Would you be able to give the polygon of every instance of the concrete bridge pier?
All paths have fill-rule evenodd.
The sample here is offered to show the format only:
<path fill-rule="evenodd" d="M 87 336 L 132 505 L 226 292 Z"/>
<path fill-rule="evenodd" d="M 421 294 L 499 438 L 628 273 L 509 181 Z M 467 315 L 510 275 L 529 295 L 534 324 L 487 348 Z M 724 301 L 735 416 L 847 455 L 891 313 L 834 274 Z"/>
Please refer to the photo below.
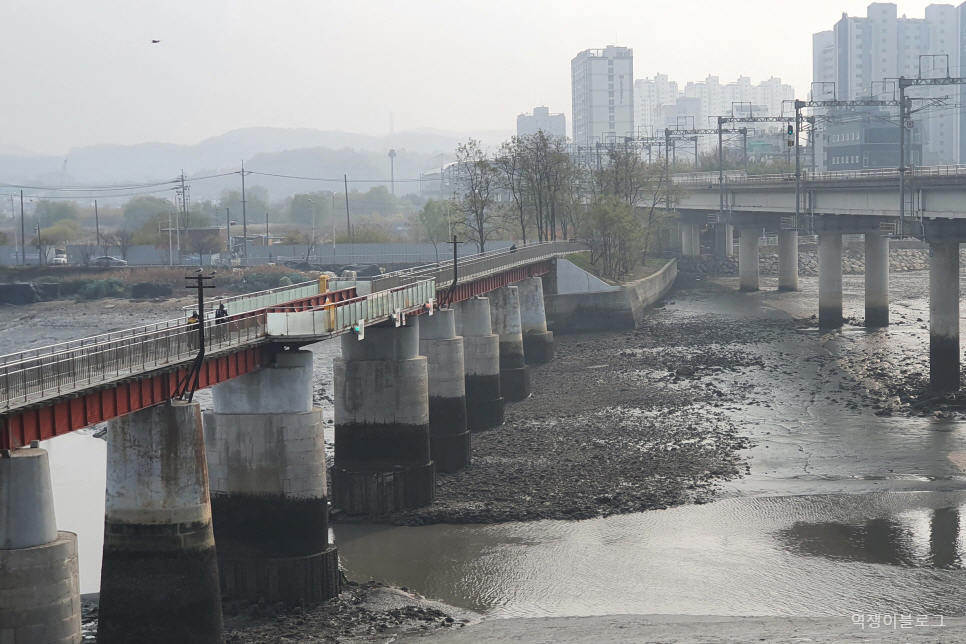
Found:
<path fill-rule="evenodd" d="M 865 327 L 884 327 L 889 325 L 889 238 L 874 232 L 866 232 L 864 241 L 865 249 Z"/>
<path fill-rule="evenodd" d="M 82 641 L 77 546 L 76 534 L 57 531 L 47 451 L 35 447 L 0 451 L 0 642 L 14 644 L 78 644 Z"/>
<path fill-rule="evenodd" d="M 463 337 L 467 423 L 469 431 L 479 431 L 500 426 L 504 421 L 504 400 L 501 394 L 500 365 L 500 337 L 492 332 L 490 308 L 490 300 L 485 297 L 473 297 L 455 305 L 457 333 Z"/>
<path fill-rule="evenodd" d="M 682 254 L 686 256 L 696 257 L 700 257 L 700 226 L 694 222 L 682 221 L 681 226 Z"/>
<path fill-rule="evenodd" d="M 319 603 L 337 595 L 340 590 L 337 549 L 328 542 L 328 504 L 325 451 L 321 410 L 313 406 L 313 353 L 307 350 L 277 351 L 272 365 L 213 387 L 214 412 L 205 415 L 205 433 L 215 540 L 217 544 L 222 594 L 227 598 L 300 606 Z"/>
<path fill-rule="evenodd" d="M 456 334 L 455 313 L 453 309 L 439 309 L 432 315 L 421 316 L 419 324 L 419 353 L 427 359 L 429 407 L 429 424 L 431 455 L 438 471 L 451 472 L 466 468 L 470 463 L 471 440 L 467 425 L 467 405 L 464 375 L 464 340 Z"/>
<path fill-rule="evenodd" d="M 819 329 L 830 329 L 841 328 L 843 324 L 842 285 L 842 232 L 825 231 L 819 234 L 818 260 L 819 268 Z"/>
<path fill-rule="evenodd" d="M 729 257 L 733 256 L 734 238 L 734 225 L 729 223 L 722 224 L 718 223 L 715 227 L 715 255 L 719 257 Z"/>
<path fill-rule="evenodd" d="M 930 388 L 940 391 L 957 391 L 960 387 L 960 377 L 959 262 L 959 245 L 958 241 L 930 242 Z"/>
<path fill-rule="evenodd" d="M 507 286 L 489 292 L 492 329 L 499 337 L 499 352 L 501 391 L 503 398 L 508 401 L 518 401 L 527 398 L 530 392 L 529 373 L 525 358 L 520 312 L 520 304 L 518 286 Z"/>
<path fill-rule="evenodd" d="M 548 331 L 545 308 L 543 286 L 541 277 L 531 277 L 516 283 L 519 292 L 521 327 L 523 338 L 524 357 L 527 364 L 543 364 L 552 361 L 554 356 L 553 333 Z"/>
<path fill-rule="evenodd" d="M 798 229 L 780 229 L 778 235 L 778 291 L 799 291 L 798 278 Z"/>
<path fill-rule="evenodd" d="M 742 226 L 739 230 L 739 287 L 741 291 L 753 292 L 759 290 L 759 250 L 758 245 L 761 231 L 761 227 L 751 226 Z"/>
<path fill-rule="evenodd" d="M 396 327 L 391 324 L 367 327 L 363 341 L 352 334 L 342 335 L 342 356 L 334 360 L 335 424 L 335 459 L 332 476 L 334 506 L 350 514 L 379 514 L 426 506 L 433 502 L 435 491 L 435 472 L 430 445 L 427 359 L 419 355 L 419 316 L 408 317 L 404 326 Z"/>
<path fill-rule="evenodd" d="M 108 422 L 106 512 L 97 640 L 100 644 L 168 644 L 172 642 L 191 644 L 222 644 L 223 626 L 218 568 L 212 524 L 202 422 L 198 403 L 168 402 L 122 416 Z"/>

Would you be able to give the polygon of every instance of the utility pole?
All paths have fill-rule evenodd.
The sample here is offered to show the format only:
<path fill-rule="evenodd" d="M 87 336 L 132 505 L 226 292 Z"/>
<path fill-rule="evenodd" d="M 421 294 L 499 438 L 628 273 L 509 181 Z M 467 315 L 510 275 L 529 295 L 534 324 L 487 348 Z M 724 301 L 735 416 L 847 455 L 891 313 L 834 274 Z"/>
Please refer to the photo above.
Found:
<path fill-rule="evenodd" d="M 97 199 L 94 200 L 95 214 L 96 240 L 96 246 L 100 247 L 99 219 L 98 214 L 98 210 Z"/>
<path fill-rule="evenodd" d="M 20 193 L 21 227 L 21 262 L 23 266 L 26 266 L 25 249 L 25 225 L 24 206 L 23 189 Z"/>
<path fill-rule="evenodd" d="M 249 257 L 248 248 L 247 225 L 246 199 L 245 184 L 245 176 L 244 163 L 242 160 L 241 165 L 242 202 L 243 218 L 244 257 L 247 265 L 247 261 Z"/>
<path fill-rule="evenodd" d="M 742 134 L 743 144 L 743 167 L 747 175 L 748 150 L 747 145 L 747 127 L 743 127 L 738 130 Z"/>
<path fill-rule="evenodd" d="M 35 229 L 37 236 L 38 260 L 38 266 L 43 264 L 43 259 L 42 244 L 41 240 L 39 220 Z"/>
<path fill-rule="evenodd" d="M 352 235 L 350 218 L 349 211 L 349 203 L 347 183 L 347 176 L 348 175 L 344 174 L 345 197 L 346 201 L 347 232 L 348 240 L 351 245 L 352 242 Z"/>
<path fill-rule="evenodd" d="M 795 198 L 796 202 L 795 207 L 795 227 L 798 229 L 801 206 L 801 176 L 800 153 L 801 110 L 804 105 L 803 101 L 796 100 L 794 103 L 795 113 L 794 136 L 795 162 L 795 176 L 796 188 Z"/>
<path fill-rule="evenodd" d="M 394 158 L 396 157 L 396 153 L 394 149 L 390 149 L 389 154 L 390 161 L 391 167 L 391 194 L 395 197 L 394 184 Z"/>
<path fill-rule="evenodd" d="M 232 250 L 230 226 L 231 225 L 230 218 L 230 208 L 226 208 L 226 247 L 230 256 Z"/>
<path fill-rule="evenodd" d="M 336 252 L 336 232 L 335 199 L 334 189 L 331 193 L 332 201 L 332 207 L 331 211 L 333 216 L 332 227 L 333 262 L 335 262 Z M 441 168 L 441 178 L 442 176 L 442 166 Z"/>
<path fill-rule="evenodd" d="M 723 131 L 722 126 L 723 124 L 722 117 L 718 117 L 717 123 L 718 145 L 719 185 L 719 216 L 723 217 L 725 200 L 724 195 L 723 157 Z"/>
<path fill-rule="evenodd" d="M 168 224 L 169 242 L 168 246 L 169 258 L 169 266 L 173 266 L 173 256 L 171 224 L 171 213 L 169 209 L 168 214 Z"/>

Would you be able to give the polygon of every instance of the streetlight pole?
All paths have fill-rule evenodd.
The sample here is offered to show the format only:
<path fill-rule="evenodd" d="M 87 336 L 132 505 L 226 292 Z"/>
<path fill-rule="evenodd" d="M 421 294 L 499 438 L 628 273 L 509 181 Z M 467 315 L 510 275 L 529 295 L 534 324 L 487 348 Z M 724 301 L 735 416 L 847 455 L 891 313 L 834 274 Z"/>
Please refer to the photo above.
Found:
<path fill-rule="evenodd" d="M 317 213 L 316 204 L 313 199 L 309 198 L 306 200 L 312 203 L 312 236 L 310 241 L 310 245 L 306 252 L 306 261 L 308 261 L 309 253 L 309 249 L 314 249 L 314 245 L 316 242 L 316 231 Z"/>

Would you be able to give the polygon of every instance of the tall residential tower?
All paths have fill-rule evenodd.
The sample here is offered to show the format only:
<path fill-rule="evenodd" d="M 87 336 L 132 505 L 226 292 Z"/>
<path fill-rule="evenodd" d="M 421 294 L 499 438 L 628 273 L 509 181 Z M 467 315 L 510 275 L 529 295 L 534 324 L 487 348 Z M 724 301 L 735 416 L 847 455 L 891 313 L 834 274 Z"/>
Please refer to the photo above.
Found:
<path fill-rule="evenodd" d="M 579 146 L 591 147 L 598 142 L 604 143 L 635 134 L 634 107 L 633 50 L 625 47 L 608 46 L 604 49 L 589 49 L 579 53 L 572 61 L 572 111 L 573 143 Z"/>
<path fill-rule="evenodd" d="M 966 36 L 962 36 L 966 3 L 960 5 L 932 4 L 925 8 L 925 18 L 899 17 L 896 3 L 871 3 L 865 17 L 843 15 L 830 31 L 820 32 L 813 36 L 813 93 L 814 99 L 857 99 L 863 97 L 890 99 L 896 97 L 895 83 L 887 80 L 902 77 L 964 76 L 962 61 Z M 921 128 L 923 163 L 928 165 L 960 163 L 966 155 L 966 115 L 960 114 L 963 86 L 909 88 L 906 96 L 936 99 L 947 96 L 944 105 L 930 108 L 912 117 Z"/>

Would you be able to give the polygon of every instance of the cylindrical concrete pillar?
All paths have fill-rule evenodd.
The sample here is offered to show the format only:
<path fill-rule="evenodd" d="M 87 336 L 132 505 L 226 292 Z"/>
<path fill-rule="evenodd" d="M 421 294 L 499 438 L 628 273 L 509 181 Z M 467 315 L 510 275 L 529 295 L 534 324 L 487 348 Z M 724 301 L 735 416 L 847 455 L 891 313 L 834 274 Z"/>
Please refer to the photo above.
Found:
<path fill-rule="evenodd" d="M 745 227 L 740 229 L 739 244 L 739 287 L 741 291 L 747 291 L 751 292 L 759 290 L 759 252 L 758 245 L 760 233 L 760 228 Z"/>
<path fill-rule="evenodd" d="M 501 393 L 506 401 L 517 401 L 525 399 L 530 394 L 529 372 L 525 359 L 521 326 L 519 293 L 517 286 L 507 286 L 489 292 L 492 329 L 499 337 Z"/>
<path fill-rule="evenodd" d="M 222 594 L 227 598 L 300 606 L 319 603 L 339 594 L 340 584 L 337 549 L 328 542 L 328 504 L 325 451 L 321 410 L 313 407 L 313 354 L 308 350 L 278 351 L 271 366 L 212 387 L 214 412 L 205 415 L 205 433 L 214 533 L 217 545 Z"/>
<path fill-rule="evenodd" d="M 419 326 L 418 317 L 413 316 L 402 327 L 382 326 L 367 327 L 362 341 L 350 334 L 342 336 L 342 357 L 334 360 L 335 424 L 335 462 L 332 471 L 334 506 L 351 514 L 378 514 L 431 505 L 435 492 L 435 475 L 430 446 L 427 359 L 418 355 Z"/>
<path fill-rule="evenodd" d="M 464 339 L 456 334 L 455 315 L 453 309 L 439 309 L 432 315 L 421 316 L 419 327 L 419 353 L 427 359 L 429 407 L 429 422 L 431 455 L 438 472 L 454 472 L 465 468 L 470 464 L 471 440 L 467 425 L 466 393 L 464 375 Z"/>
<path fill-rule="evenodd" d="M 527 364 L 544 364 L 552 361 L 554 356 L 553 333 L 547 330 L 547 325 L 543 290 L 541 278 L 537 277 L 531 277 L 516 283 L 520 301 L 520 308 L 521 328 L 523 336 L 524 357 Z"/>
<path fill-rule="evenodd" d="M 701 227 L 699 224 L 691 224 L 692 229 L 691 238 L 691 250 L 690 254 L 695 257 L 701 257 L 701 237 L 700 239 Z"/>
<path fill-rule="evenodd" d="M 174 401 L 127 414 L 108 423 L 106 513 L 97 641 L 101 644 L 125 643 L 162 644 L 173 642 L 214 644 L 223 642 L 223 626 L 217 560 L 212 526 L 202 421 L 198 403 Z"/>
<path fill-rule="evenodd" d="M 57 533 L 47 451 L 42 449 L 31 448 L 0 452 L 0 642 L 16 644 L 79 644 L 82 640 L 78 565 L 76 535 L 68 532 Z"/>
<path fill-rule="evenodd" d="M 501 394 L 499 336 L 492 333 L 489 298 L 475 297 L 456 304 L 457 333 L 463 337 L 464 347 L 464 361 L 467 415 L 467 426 L 470 431 L 479 431 L 503 425 L 504 420 L 504 400 Z"/>
<path fill-rule="evenodd" d="M 939 391 L 955 391 L 960 388 L 959 285 L 959 244 L 955 242 L 949 243 L 932 243 L 930 247 L 930 388 Z"/>
<path fill-rule="evenodd" d="M 693 242 L 692 244 L 693 229 L 692 225 L 686 222 L 681 222 L 679 227 L 681 236 L 681 253 L 685 256 L 693 256 Z"/>
<path fill-rule="evenodd" d="M 888 237 L 873 233 L 865 233 L 865 323 L 867 327 L 883 327 L 889 325 L 889 242 Z"/>
<path fill-rule="evenodd" d="M 819 328 L 826 329 L 841 328 L 843 324 L 842 281 L 842 234 L 835 232 L 827 232 L 819 235 L 818 261 L 819 267 Z"/>
<path fill-rule="evenodd" d="M 715 235 L 715 255 L 719 257 L 728 257 L 733 256 L 733 244 L 734 246 L 733 234 L 734 224 L 720 224 L 714 225 Z"/>
<path fill-rule="evenodd" d="M 780 229 L 778 235 L 778 291 L 798 291 L 798 231 L 793 229 Z"/>

